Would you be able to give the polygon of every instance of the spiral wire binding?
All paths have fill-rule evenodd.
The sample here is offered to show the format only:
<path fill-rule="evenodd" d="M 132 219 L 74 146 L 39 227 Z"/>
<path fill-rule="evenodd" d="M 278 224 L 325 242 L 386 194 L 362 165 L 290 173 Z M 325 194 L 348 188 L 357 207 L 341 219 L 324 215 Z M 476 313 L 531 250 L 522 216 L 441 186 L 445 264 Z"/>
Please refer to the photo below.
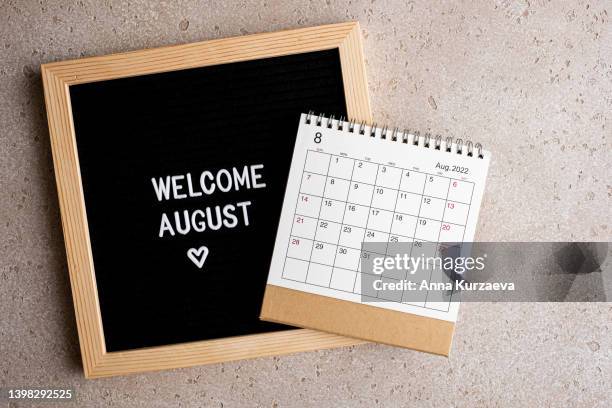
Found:
<path fill-rule="evenodd" d="M 337 131 L 345 131 L 345 125 L 347 133 L 356 133 L 360 135 L 366 135 L 367 128 L 369 128 L 369 137 L 373 138 L 378 137 L 386 141 L 390 128 L 386 125 L 379 129 L 376 123 L 369 125 L 364 121 L 358 123 L 353 119 L 346 120 L 344 116 L 341 116 L 336 120 L 333 114 L 326 118 L 325 113 L 320 113 L 315 119 L 315 125 L 319 127 L 324 126 L 329 129 L 333 129 L 335 121 Z M 455 153 L 461 155 L 465 154 L 469 157 L 474 157 L 474 148 L 476 151 L 476 156 L 480 159 L 484 158 L 482 145 L 479 143 L 474 144 L 469 140 L 464 141 L 460 137 L 453 141 L 453 137 L 447 136 L 444 140 L 445 152 L 452 153 L 454 143 L 456 146 Z M 408 129 L 401 131 L 397 127 L 392 129 L 390 141 L 395 142 L 400 142 L 406 144 L 410 143 L 415 146 L 421 146 L 425 148 L 431 148 L 432 135 L 429 132 L 424 134 L 422 146 L 420 142 L 421 140 L 420 132 L 416 131 L 412 132 Z M 438 134 L 433 137 L 433 148 L 436 150 L 442 150 L 443 140 L 442 136 Z M 311 125 L 315 114 L 313 111 L 309 111 L 306 116 L 305 123 Z M 400 132 L 403 135 L 399 137 Z"/>

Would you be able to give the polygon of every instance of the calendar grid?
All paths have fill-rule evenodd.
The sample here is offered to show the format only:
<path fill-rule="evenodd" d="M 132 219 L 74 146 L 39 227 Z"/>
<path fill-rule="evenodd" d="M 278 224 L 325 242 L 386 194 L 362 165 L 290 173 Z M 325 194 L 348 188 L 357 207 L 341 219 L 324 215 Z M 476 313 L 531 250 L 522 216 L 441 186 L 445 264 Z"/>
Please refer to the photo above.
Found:
<path fill-rule="evenodd" d="M 380 165 L 390 168 L 417 173 L 429 176 L 434 176 L 440 178 L 444 178 L 449 180 L 453 180 L 462 181 L 467 183 L 474 184 L 474 182 L 466 180 L 462 180 L 457 178 L 446 176 L 439 174 L 434 174 L 425 172 L 418 170 L 399 167 L 389 164 L 376 163 L 369 160 L 362 160 L 351 158 L 347 156 L 343 156 L 330 153 L 325 153 L 312 150 L 307 151 L 312 152 L 332 156 L 339 157 L 356 161 L 361 162 L 373 164 Z M 350 179 L 334 176 L 334 178 L 350 181 Z M 308 171 L 308 172 L 324 176 L 327 174 L 312 172 L 314 171 Z M 367 184 L 373 185 L 373 183 L 362 183 Z"/>
<path fill-rule="evenodd" d="M 442 218 L 444 218 L 444 213 L 445 215 L 448 199 L 448 194 L 450 190 L 451 183 L 450 181 L 447 189 L 446 196 L 444 203 Z M 441 224 L 438 233 L 437 243 L 436 247 L 436 251 L 440 250 L 439 238 L 443 227 L 441 226 L 444 224 Z M 429 291 L 427 291 L 427 293 L 425 297 L 425 305 L 427 305 L 427 301 L 429 297 Z M 433 274 L 433 268 L 430 274 L 429 282 L 431 282 L 431 278 Z"/>
<path fill-rule="evenodd" d="M 370 198 L 370 202 L 368 208 L 368 216 L 367 214 L 364 230 L 363 239 L 362 237 L 362 242 L 366 241 L 365 240 L 368 229 L 368 224 L 372 208 L 371 206 L 374 195 L 376 184 L 376 182 L 378 178 L 378 173 L 380 166 L 381 165 L 377 164 L 376 175 L 374 185 Z M 359 267 L 361 260 L 362 252 L 360 248 L 360 257 L 358 260 L 357 269 L 358 267 L 358 273 L 361 273 L 360 269 L 359 271 Z M 353 181 L 351 178 L 351 182 Z M 358 277 L 359 279 L 359 274 Z"/>
<path fill-rule="evenodd" d="M 423 184 L 422 192 L 421 193 L 421 197 L 422 197 L 419 203 L 419 209 L 418 213 L 419 213 L 417 221 L 414 228 L 413 236 L 416 236 L 416 231 L 418 227 L 418 221 L 421 217 L 421 210 L 423 202 L 423 197 L 425 197 L 425 194 L 424 196 L 427 180 L 426 178 Z M 412 257 L 413 250 L 414 248 L 414 244 L 413 244 L 410 249 L 410 255 L 408 256 Z M 401 302 L 403 302 L 405 293 L 402 293 L 402 297 Z M 424 300 L 423 305 L 424 308 L 426 304 Z"/>
<path fill-rule="evenodd" d="M 395 199 L 393 212 L 392 221 L 390 227 L 390 231 L 393 231 L 393 223 L 395 222 L 396 216 L 398 213 L 402 214 L 404 213 L 397 212 L 397 203 L 399 199 L 400 194 L 399 193 L 401 185 L 401 177 L 400 177 L 398 182 L 397 193 Z M 385 255 L 387 255 L 389 243 L 391 238 L 391 234 L 387 241 L 387 245 L 385 251 Z"/>
<path fill-rule="evenodd" d="M 398 193 L 395 196 L 392 215 L 391 224 L 389 228 L 389 232 L 393 231 L 393 224 L 396 218 L 396 214 L 397 204 L 399 197 L 399 193 L 401 185 L 401 174 L 398 181 L 397 189 L 393 189 Z M 388 251 L 389 241 L 391 238 L 391 234 L 389 234 L 385 248 L 384 254 L 380 254 L 386 257 Z M 376 292 L 376 298 L 380 298 L 380 292 L 378 289 Z M 376 190 L 376 182 L 373 190 Z M 400 169 L 400 175 L 403 170 Z M 380 164 L 378 169 L 380 172 Z M 374 251 L 369 251 L 372 252 Z"/>
<path fill-rule="evenodd" d="M 335 245 L 339 245 L 332 242 L 325 241 L 321 240 L 316 240 L 316 241 L 324 244 Z M 367 252 L 373 253 L 379 255 L 390 255 L 387 253 L 378 252 L 370 250 Z M 361 251 L 361 248 L 358 248 L 347 245 L 343 245 L 342 247 L 344 247 Z M 296 235 L 292 235 L 292 237 L 310 240 L 310 238 L 307 238 L 302 236 Z M 432 241 L 420 240 L 418 242 L 432 243 L 436 243 Z M 407 238 L 412 238 L 407 236 L 402 236 L 400 237 Z M 381 231 L 375 231 L 378 232 L 383 232 Z"/>
<path fill-rule="evenodd" d="M 452 298 L 454 294 L 454 287 L 450 295 L 449 301 L 452 301 Z M 473 198 L 474 191 L 472 188 L 472 192 L 470 196 L 470 204 Z M 471 204 L 468 208 L 467 217 L 467 219 L 469 219 L 469 215 L 471 208 Z M 461 240 L 462 244 L 463 243 L 465 238 L 465 229 Z"/>
<path fill-rule="evenodd" d="M 382 208 L 370 206 L 369 208 L 378 210 L 382 211 L 393 212 L 403 215 L 433 221 L 443 221 L 444 223 L 464 227 L 466 224 L 461 224 L 448 221 L 444 221 L 441 219 L 430 218 L 407 213 L 399 211 L 393 211 Z M 349 201 L 345 201 L 344 204 L 351 204 L 360 206 L 364 207 L 364 205 L 356 203 Z M 381 231 L 373 228 L 367 228 L 370 230 L 378 232 L 386 233 L 385 231 Z M 314 217 L 310 217 L 306 215 L 296 212 L 295 214 L 314 219 Z M 322 198 L 326 198 L 322 196 L 307 194 L 313 197 Z M 349 224 L 345 225 L 361 228 L 361 226 Z M 332 200 L 333 201 L 340 201 L 338 200 Z M 402 235 L 401 233 L 396 235 Z M 428 241 L 427 239 L 422 241 Z M 429 242 L 434 242 L 433 240 Z"/>
<path fill-rule="evenodd" d="M 308 281 L 308 275 L 310 272 L 310 268 L 312 259 L 312 255 L 313 249 L 315 245 L 315 240 L 313 239 L 313 240 L 310 252 L 308 267 L 306 274 L 305 281 Z M 321 210 L 323 204 L 323 200 L 321 200 L 321 204 L 320 204 L 316 222 L 315 225 L 315 234 L 316 232 L 316 227 L 319 223 Z M 329 167 L 331 164 L 331 156 L 328 161 L 327 168 L 327 173 L 329 173 Z M 325 191 L 327 187 L 327 183 L 325 183 L 323 191 L 323 196 L 325 196 Z M 325 175 L 326 179 L 327 181 L 327 175 L 326 177 Z"/>
<path fill-rule="evenodd" d="M 408 171 L 421 174 L 428 176 L 434 176 L 440 178 L 444 178 L 449 180 L 458 181 L 474 185 L 474 182 L 449 177 L 445 176 L 428 173 L 421 172 L 416 170 L 411 170 L 389 165 L 383 165 L 387 167 L 392 168 L 404 171 Z M 425 194 L 419 194 L 412 192 L 399 189 L 392 189 L 395 190 L 402 191 L 410 194 L 421 195 L 425 197 L 438 198 L 438 197 Z M 326 177 L 328 176 L 325 174 L 309 171 L 305 172 Z M 353 180 L 335 176 L 333 177 L 336 179 L 352 182 Z M 359 181 L 359 183 L 364 185 L 375 186 L 375 184 Z M 469 205 L 469 202 L 465 202 L 454 200 L 450 200 L 458 203 L 463 204 Z M 343 157 L 348 159 L 347 157 L 330 154 L 328 155 L 332 156 Z M 381 164 L 371 162 L 367 162 L 369 163 L 381 165 Z M 360 161 L 355 159 L 354 159 L 350 159 L 354 161 Z M 327 152 L 322 154 L 328 154 Z"/>
<path fill-rule="evenodd" d="M 281 274 L 282 279 L 287 279 L 285 276 L 285 271 L 287 268 L 287 260 L 288 256 L 286 256 L 283 263 L 283 270 Z M 291 243 L 291 238 L 293 235 L 293 230 L 294 224 L 293 222 L 290 231 L 290 235 L 287 244 L 286 255 L 289 251 L 289 247 Z M 296 200 L 296 203 L 294 207 L 294 215 L 297 211 L 297 209 L 298 203 Z M 306 164 L 306 160 L 302 168 L 302 174 L 305 172 Z M 300 186 L 299 191 L 301 191 L 302 187 L 303 179 L 301 179 L 300 182 Z"/>
<path fill-rule="evenodd" d="M 474 189 L 473 182 L 340 155 L 307 149 L 303 167 L 298 195 L 293 215 L 294 221 L 290 231 L 282 278 L 348 293 L 382 299 L 380 291 L 366 293 L 356 287 L 361 276 L 371 275 L 360 270 L 362 257 L 372 255 L 389 256 L 391 242 L 412 242 L 409 256 L 413 256 L 415 247 L 428 242 L 434 243 L 438 254 L 443 229 L 446 238 L 459 237 L 464 240 Z M 440 307 L 428 307 L 429 290 L 424 299 L 414 303 L 405 301 L 405 291 L 396 302 L 439 311 Z M 383 253 L 363 249 L 363 242 L 387 242 Z M 397 282 L 403 278 L 383 275 L 379 278 Z M 458 183 L 462 186 L 450 198 L 450 189 Z M 434 275 L 432 270 L 429 275 L 429 283 Z M 447 216 L 447 207 L 454 210 Z M 356 257 L 356 267 L 351 263 Z"/>
<path fill-rule="evenodd" d="M 336 267 L 336 260 L 338 252 L 340 249 L 340 243 L 341 231 L 339 232 L 338 237 L 336 245 L 336 249 L 334 253 L 334 259 L 332 269 L 332 274 L 330 278 L 330 287 L 331 285 L 331 279 L 333 279 L 334 270 Z M 350 191 L 350 187 L 346 195 L 346 200 L 342 217 L 340 224 L 340 228 L 342 229 L 342 225 L 344 225 L 344 221 L 346 213 L 346 208 L 348 204 L 348 198 Z M 351 172 L 351 179 L 352 181 L 352 176 L 354 172 L 355 162 L 354 160 L 353 160 Z M 354 286 L 354 281 L 353 283 L 353 288 Z M 331 162 L 331 157 L 330 160 Z"/>

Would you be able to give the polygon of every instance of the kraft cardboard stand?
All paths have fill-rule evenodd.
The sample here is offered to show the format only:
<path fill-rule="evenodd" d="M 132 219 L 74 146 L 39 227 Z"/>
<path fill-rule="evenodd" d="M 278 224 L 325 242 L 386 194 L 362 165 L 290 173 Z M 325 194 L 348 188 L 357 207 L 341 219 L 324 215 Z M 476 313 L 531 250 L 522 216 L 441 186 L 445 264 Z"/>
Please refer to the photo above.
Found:
<path fill-rule="evenodd" d="M 454 329 L 454 323 L 446 321 L 360 304 L 267 284 L 261 315 L 263 320 L 294 325 L 299 327 L 323 330 L 333 333 L 412 349 L 445 356 L 449 355 Z"/>

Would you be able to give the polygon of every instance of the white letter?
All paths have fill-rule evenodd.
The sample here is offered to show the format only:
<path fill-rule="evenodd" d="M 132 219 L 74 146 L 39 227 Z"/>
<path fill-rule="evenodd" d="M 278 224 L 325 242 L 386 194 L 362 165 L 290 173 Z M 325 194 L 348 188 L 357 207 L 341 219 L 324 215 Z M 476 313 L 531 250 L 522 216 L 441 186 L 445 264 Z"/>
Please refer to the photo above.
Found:
<path fill-rule="evenodd" d="M 183 186 L 178 184 L 177 185 L 177 180 L 185 179 L 183 175 L 178 175 L 176 176 L 172 176 L 172 178 L 173 194 L 175 199 L 182 199 L 187 197 L 187 195 L 183 193 L 179 195 L 179 191 L 182 190 Z"/>
<path fill-rule="evenodd" d="M 177 211 L 174 212 L 175 218 L 175 223 L 177 231 L 178 232 L 183 235 L 185 235 L 189 232 L 191 228 L 190 225 L 189 214 L 188 210 L 184 210 L 183 214 L 185 223 L 184 227 L 181 227 L 180 213 Z"/>
<path fill-rule="evenodd" d="M 155 178 L 151 179 L 152 183 L 158 199 L 158 201 L 162 201 L 163 199 L 168 200 L 170 191 L 170 176 L 166 176 L 165 183 L 162 178 L 159 178 L 159 185 Z"/>
<path fill-rule="evenodd" d="M 208 220 L 208 225 L 211 230 L 218 230 L 221 226 L 222 223 L 221 216 L 220 206 L 215 206 L 216 224 L 215 226 L 212 221 L 211 208 L 209 207 L 206 208 L 206 212 Z"/>
<path fill-rule="evenodd" d="M 216 182 L 219 189 L 223 192 L 227 192 L 231 189 L 232 185 L 232 179 L 230 174 L 228 170 L 224 169 L 222 169 L 218 171 L 216 178 Z M 227 179 L 227 184 L 224 188 L 221 181 L 221 175 L 225 175 Z"/>
<path fill-rule="evenodd" d="M 196 209 L 192 214 L 191 219 L 191 223 L 194 230 L 194 231 L 198 232 L 202 232 L 205 230 L 206 224 L 204 219 L 205 215 L 203 211 L 199 209 Z M 195 220 L 198 216 L 200 219 L 200 221 Z"/>
<path fill-rule="evenodd" d="M 382 290 L 382 280 L 375 280 L 373 283 L 373 288 L 376 290 Z"/>
<path fill-rule="evenodd" d="M 235 206 L 229 204 L 224 207 L 223 212 L 224 217 L 227 217 L 223 221 L 224 226 L 228 228 L 234 228 L 237 224 L 238 223 L 237 218 L 233 213 L 235 210 Z M 233 220 L 229 223 L 227 219 Z"/>
<path fill-rule="evenodd" d="M 234 167 L 233 166 L 232 171 L 234 179 L 234 187 L 236 191 L 238 191 L 240 187 L 246 184 L 246 187 L 250 189 L 250 181 L 247 166 L 244 166 L 242 171 L 242 175 L 239 174 L 238 170 Z"/>
<path fill-rule="evenodd" d="M 415 274 L 418 269 L 421 262 L 421 257 L 416 257 L 418 258 L 411 257 L 410 259 L 412 266 L 411 274 Z"/>
<path fill-rule="evenodd" d="M 164 212 L 162 215 L 160 227 L 159 236 L 160 238 L 163 237 L 164 233 L 166 230 L 170 232 L 171 236 L 174 236 L 175 234 L 167 216 Z"/>
<path fill-rule="evenodd" d="M 182 235 L 186 235 L 189 231 L 191 229 L 191 225 L 189 221 L 189 211 L 186 210 L 182 212 L 185 219 L 185 226 L 181 228 L 181 214 L 177 211 L 174 212 L 174 219 L 176 227 L 176 231 L 180 234 Z"/>
<path fill-rule="evenodd" d="M 479 265 L 475 267 L 477 270 L 482 271 L 483 270 L 485 266 L 484 261 L 484 257 L 477 257 L 476 259 L 476 263 Z M 485 255 L 486 257 L 486 254 Z"/>
<path fill-rule="evenodd" d="M 187 178 L 188 190 L 190 198 L 191 197 L 198 197 L 202 195 L 202 193 L 198 191 L 199 192 L 194 192 L 193 189 L 191 174 L 189 173 L 188 172 L 186 176 Z"/>
<path fill-rule="evenodd" d="M 205 178 L 209 177 L 212 181 L 214 178 L 211 172 L 207 171 L 203 171 L 200 177 L 200 184 L 201 188 L 205 194 L 209 195 L 213 193 L 216 187 L 214 183 L 212 184 L 211 188 L 207 188 L 206 185 Z"/>
<path fill-rule="evenodd" d="M 253 188 L 262 188 L 266 187 L 266 183 L 258 183 L 257 180 L 263 176 L 261 175 L 256 173 L 257 168 L 258 169 L 263 169 L 264 165 L 262 164 L 259 164 L 255 165 L 251 165 L 250 167 L 251 173 L 251 177 L 253 184 Z"/>
<path fill-rule="evenodd" d="M 384 258 L 380 257 L 375 257 L 373 260 L 373 273 L 378 274 L 383 274 L 381 273 L 385 270 L 382 268 L 382 264 L 384 260 Z"/>
<path fill-rule="evenodd" d="M 244 220 L 245 227 L 249 225 L 249 223 L 247 208 L 246 207 L 252 204 L 251 203 L 250 201 L 246 201 L 244 202 L 240 202 L 236 204 L 236 206 L 242 208 Z"/>

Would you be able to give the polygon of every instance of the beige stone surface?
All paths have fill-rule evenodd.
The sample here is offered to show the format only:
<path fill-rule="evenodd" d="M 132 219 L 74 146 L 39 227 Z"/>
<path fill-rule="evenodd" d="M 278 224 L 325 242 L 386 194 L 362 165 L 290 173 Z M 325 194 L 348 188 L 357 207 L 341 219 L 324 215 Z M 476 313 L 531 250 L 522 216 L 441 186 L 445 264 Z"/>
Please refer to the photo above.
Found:
<path fill-rule="evenodd" d="M 612 4 L 608 1 L 381 1 L 165 1 L 66 1 L 2 0 L 0 12 L 0 386 L 75 387 L 78 401 L 74 406 L 109 407 L 240 406 L 493 406 L 612 407 L 612 304 L 464 304 L 461 310 L 451 357 L 445 358 L 379 345 L 370 345 L 86 382 L 82 376 L 38 66 L 45 62 L 252 33 L 358 19 L 362 26 L 373 110 L 377 121 L 482 141 L 494 154 L 477 234 L 481 240 L 610 240 L 612 160 L 610 154 L 612 126 Z"/>

